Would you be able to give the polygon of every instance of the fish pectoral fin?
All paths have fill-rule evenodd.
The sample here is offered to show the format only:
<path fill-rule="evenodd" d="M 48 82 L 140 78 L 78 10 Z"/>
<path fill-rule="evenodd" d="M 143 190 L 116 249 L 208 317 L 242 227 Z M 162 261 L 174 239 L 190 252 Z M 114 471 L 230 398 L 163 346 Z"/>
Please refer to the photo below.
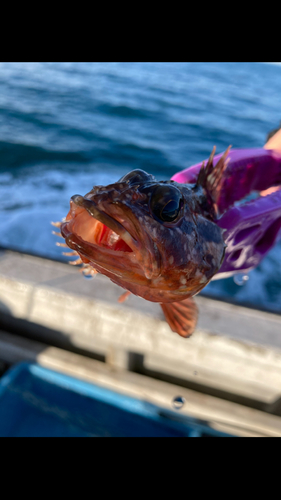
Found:
<path fill-rule="evenodd" d="M 160 304 L 163 311 L 166 319 L 172 331 L 176 332 L 181 336 L 186 338 L 190 336 L 194 331 L 197 323 L 198 315 L 198 309 L 193 298 L 188 298 L 182 301 L 170 303 L 162 303 Z"/>

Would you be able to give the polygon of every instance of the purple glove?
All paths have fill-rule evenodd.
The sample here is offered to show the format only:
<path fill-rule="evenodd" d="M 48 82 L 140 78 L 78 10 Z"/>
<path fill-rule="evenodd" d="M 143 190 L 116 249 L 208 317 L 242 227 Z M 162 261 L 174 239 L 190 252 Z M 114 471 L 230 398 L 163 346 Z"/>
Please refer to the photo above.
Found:
<path fill-rule="evenodd" d="M 281 151 L 258 148 L 256 149 L 234 149 L 229 152 L 229 162 L 225 170 L 220 196 L 217 203 L 219 211 L 224 215 L 216 221 L 218 225 L 226 230 L 224 237 L 227 246 L 224 261 L 215 279 L 228 277 L 241 272 L 246 273 L 257 266 L 281 235 L 281 189 L 265 196 L 263 195 L 259 198 L 237 206 L 232 205 L 254 192 L 261 192 L 273 186 L 281 186 Z M 193 166 L 174 175 L 171 179 L 180 183 L 195 183 L 203 162 Z M 214 157 L 213 163 L 216 164 L 223 154 L 219 154 Z"/>

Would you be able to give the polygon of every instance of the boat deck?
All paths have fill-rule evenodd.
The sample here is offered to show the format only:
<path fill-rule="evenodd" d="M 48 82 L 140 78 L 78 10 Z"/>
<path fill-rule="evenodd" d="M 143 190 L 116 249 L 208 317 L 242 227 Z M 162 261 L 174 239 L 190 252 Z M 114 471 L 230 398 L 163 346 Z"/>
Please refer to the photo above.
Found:
<path fill-rule="evenodd" d="M 91 280 L 83 279 L 77 268 L 66 264 L 8 250 L 0 250 L 0 369 L 3 373 L 6 368 L 20 361 L 34 361 L 44 367 L 79 378 L 123 395 L 131 396 L 172 411 L 172 399 L 179 394 L 186 400 L 178 414 L 194 417 L 208 422 L 211 427 L 220 431 L 241 436 L 281 436 L 281 316 L 199 296 L 195 297 L 200 313 L 197 329 L 191 338 L 183 339 L 171 331 L 158 304 L 150 303 L 132 295 L 123 305 L 116 302 L 122 290 L 100 274 Z"/>

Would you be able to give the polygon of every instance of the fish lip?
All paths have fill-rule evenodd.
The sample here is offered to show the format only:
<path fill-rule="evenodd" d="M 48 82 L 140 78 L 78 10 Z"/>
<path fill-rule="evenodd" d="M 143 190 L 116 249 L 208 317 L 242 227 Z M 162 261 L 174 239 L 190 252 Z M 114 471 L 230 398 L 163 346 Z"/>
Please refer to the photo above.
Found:
<path fill-rule="evenodd" d="M 74 248 L 71 242 L 74 236 L 74 242 L 75 246 L 81 242 L 81 247 L 78 251 L 84 254 L 86 258 L 88 258 L 86 254 L 83 250 L 83 246 L 87 246 L 89 250 L 98 250 L 99 254 L 104 257 L 114 257 L 117 264 L 117 261 L 126 259 L 128 264 L 132 263 L 136 259 L 145 277 L 149 280 L 156 278 L 161 274 L 161 264 L 156 265 L 156 261 L 147 245 L 141 245 L 140 241 L 136 240 L 124 226 L 109 214 L 104 211 L 99 209 L 97 205 L 94 201 L 79 195 L 75 195 L 71 197 L 71 203 L 87 210 L 90 215 L 104 224 L 118 234 L 127 244 L 131 248 L 132 252 L 127 252 L 119 250 L 113 250 L 107 247 L 103 247 L 96 243 L 91 243 L 86 241 L 75 233 L 69 232 L 68 224 L 71 220 L 66 220 L 61 227 L 61 232 L 67 243 L 70 248 Z"/>
<path fill-rule="evenodd" d="M 113 217 L 102 210 L 98 208 L 97 204 L 93 201 L 80 195 L 75 195 L 70 198 L 74 204 L 85 209 L 92 217 L 100 222 L 119 235 L 122 240 L 130 247 L 133 253 L 139 250 L 139 244 L 133 237 L 125 227 Z M 132 253 L 130 252 L 118 251 L 107 248 L 101 247 L 100 245 L 93 243 L 88 243 L 89 245 L 96 246 L 105 250 L 110 254 L 114 255 L 117 251 L 124 254 L 127 253 Z"/>

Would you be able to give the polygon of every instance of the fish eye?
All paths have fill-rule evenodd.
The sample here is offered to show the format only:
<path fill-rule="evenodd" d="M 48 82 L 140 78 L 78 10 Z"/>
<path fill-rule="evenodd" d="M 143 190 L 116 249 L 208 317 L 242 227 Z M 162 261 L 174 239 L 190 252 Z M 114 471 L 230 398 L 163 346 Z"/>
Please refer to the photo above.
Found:
<path fill-rule="evenodd" d="M 151 195 L 150 202 L 150 209 L 153 215 L 157 217 L 160 220 L 166 222 L 173 222 L 178 216 L 183 203 L 182 195 L 179 189 L 174 186 L 160 185 L 155 188 Z"/>
<path fill-rule="evenodd" d="M 148 181 L 150 182 L 155 179 L 153 176 L 144 171 L 140 169 L 136 169 L 128 173 L 122 177 L 120 178 L 118 182 L 126 182 L 130 184 L 131 185 L 136 184 L 140 182 Z"/>

